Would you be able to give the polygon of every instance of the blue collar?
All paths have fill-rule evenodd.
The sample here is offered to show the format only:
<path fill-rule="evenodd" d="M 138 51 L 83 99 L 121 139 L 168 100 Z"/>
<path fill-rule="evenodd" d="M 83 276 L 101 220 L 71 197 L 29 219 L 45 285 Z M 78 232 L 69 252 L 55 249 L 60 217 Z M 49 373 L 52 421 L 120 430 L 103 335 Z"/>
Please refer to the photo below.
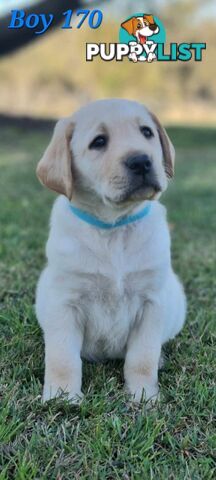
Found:
<path fill-rule="evenodd" d="M 78 208 L 71 204 L 69 205 L 71 210 L 73 214 L 83 221 L 91 225 L 102 229 L 106 229 L 106 230 L 115 228 L 127 225 L 135 222 L 139 220 L 140 220 L 148 215 L 151 209 L 151 206 L 150 201 L 142 210 L 137 213 L 136 214 L 125 217 L 114 223 L 107 223 L 102 221 L 90 214 Z"/>

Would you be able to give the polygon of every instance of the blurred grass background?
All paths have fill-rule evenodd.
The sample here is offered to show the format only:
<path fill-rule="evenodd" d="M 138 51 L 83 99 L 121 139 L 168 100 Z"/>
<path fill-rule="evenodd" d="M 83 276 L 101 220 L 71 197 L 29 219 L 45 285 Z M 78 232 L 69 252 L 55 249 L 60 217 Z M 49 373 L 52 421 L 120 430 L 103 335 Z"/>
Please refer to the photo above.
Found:
<path fill-rule="evenodd" d="M 62 30 L 59 26 L 54 33 L 42 35 L 37 42 L 0 61 L 0 104 L 2 112 L 18 115 L 23 114 L 42 117 L 57 117 L 69 114 L 76 108 L 90 100 L 104 97 L 115 96 L 135 99 L 145 103 L 157 113 L 163 121 L 170 123 L 203 124 L 212 124 L 216 122 L 215 48 L 216 42 L 216 7 L 213 1 L 207 0 L 204 5 L 200 0 L 172 0 L 168 1 L 162 0 L 142 1 L 137 0 L 121 2 L 117 0 L 103 2 L 99 6 L 104 12 L 103 26 L 97 30 L 91 30 L 87 27 L 80 29 Z M 163 21 L 167 32 L 167 45 L 171 42 L 207 42 L 207 49 L 203 54 L 203 62 L 154 62 L 150 64 L 134 64 L 126 59 L 122 62 L 103 62 L 98 58 L 91 62 L 85 62 L 85 42 L 117 42 L 120 23 L 128 16 L 137 11 L 153 12 Z"/>

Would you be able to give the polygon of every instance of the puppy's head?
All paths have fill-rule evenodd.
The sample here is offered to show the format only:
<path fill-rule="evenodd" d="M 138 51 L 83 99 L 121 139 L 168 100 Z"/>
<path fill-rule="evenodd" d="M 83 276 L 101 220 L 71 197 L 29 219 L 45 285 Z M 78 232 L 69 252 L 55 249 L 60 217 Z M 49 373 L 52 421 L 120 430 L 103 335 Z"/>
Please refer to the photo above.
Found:
<path fill-rule="evenodd" d="M 112 99 L 94 102 L 83 108 L 71 117 L 59 121 L 54 131 L 53 137 L 44 155 L 38 165 L 37 174 L 41 182 L 49 188 L 65 195 L 70 199 L 75 195 L 78 199 L 86 198 L 90 202 L 93 197 L 104 204 L 123 207 L 134 202 L 140 202 L 146 199 L 156 199 L 167 188 L 168 178 L 173 177 L 174 167 L 174 149 L 165 131 L 156 117 L 152 114 L 141 104 L 125 100 Z"/>
<path fill-rule="evenodd" d="M 146 38 L 158 33 L 159 32 L 159 28 L 157 24 L 155 23 L 154 18 L 152 15 L 145 15 L 142 17 L 132 17 L 126 21 L 121 24 L 121 27 L 125 29 L 129 34 L 130 35 L 132 35 L 137 38 L 139 42 L 143 44 L 144 43 Z"/>

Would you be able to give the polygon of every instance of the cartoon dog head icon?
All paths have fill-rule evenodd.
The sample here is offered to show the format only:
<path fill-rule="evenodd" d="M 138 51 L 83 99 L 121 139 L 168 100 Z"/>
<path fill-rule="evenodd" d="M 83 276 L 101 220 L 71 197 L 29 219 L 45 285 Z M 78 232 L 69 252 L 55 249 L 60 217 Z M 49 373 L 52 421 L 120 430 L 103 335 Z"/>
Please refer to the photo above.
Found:
<path fill-rule="evenodd" d="M 144 44 L 145 44 L 149 37 L 159 32 L 159 28 L 157 24 L 156 24 L 153 16 L 151 15 L 146 15 L 146 14 L 142 16 L 133 17 L 126 21 L 121 24 L 121 27 L 125 29 L 129 34 L 129 35 L 133 35 L 136 39 L 137 43 Z"/>

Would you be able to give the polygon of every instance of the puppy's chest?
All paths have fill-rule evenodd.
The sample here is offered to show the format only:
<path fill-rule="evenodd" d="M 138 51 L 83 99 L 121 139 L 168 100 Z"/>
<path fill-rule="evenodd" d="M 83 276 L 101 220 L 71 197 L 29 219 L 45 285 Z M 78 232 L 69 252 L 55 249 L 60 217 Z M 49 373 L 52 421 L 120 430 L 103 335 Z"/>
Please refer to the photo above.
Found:
<path fill-rule="evenodd" d="M 127 251 L 121 248 L 109 251 L 104 246 L 103 255 L 96 255 L 89 253 L 86 257 L 82 265 L 82 270 L 74 272 L 72 289 L 73 293 L 73 299 L 83 313 L 85 321 L 85 345 L 92 348 L 94 352 L 89 352 L 85 353 L 86 356 L 95 358 L 98 357 L 114 356 L 121 355 L 125 347 L 130 329 L 135 321 L 137 313 L 142 303 L 144 303 L 145 285 L 147 281 L 147 277 L 136 261 L 136 254 L 129 255 Z"/>
<path fill-rule="evenodd" d="M 123 356 L 129 333 L 136 319 L 138 313 L 143 306 L 154 274 L 150 271 L 149 254 L 144 247 L 136 242 L 125 241 L 119 235 L 118 238 L 113 237 L 108 243 L 100 238 L 100 242 L 91 242 L 91 246 L 85 246 L 76 244 L 67 262 L 68 273 L 65 282 L 70 303 L 76 307 L 81 316 L 81 320 L 84 324 L 84 331 L 83 356 L 95 359 Z"/>
<path fill-rule="evenodd" d="M 121 245 L 119 247 L 115 245 L 115 249 L 105 245 L 101 253 L 88 252 L 84 255 L 82 265 L 73 274 L 74 277 L 73 288 L 76 283 L 76 288 L 77 298 L 82 305 L 88 305 L 102 308 L 105 314 L 112 316 L 120 309 L 121 305 L 129 305 L 135 297 L 138 297 L 147 281 L 147 276 L 143 270 L 143 266 L 137 259 L 135 253 L 129 255 L 128 251 L 123 249 Z"/>
<path fill-rule="evenodd" d="M 102 273 L 98 271 L 97 273 L 76 273 L 76 285 L 78 286 L 77 299 L 84 308 L 90 305 L 91 309 L 94 304 L 96 308 L 102 308 L 107 315 L 112 315 L 119 310 L 121 303 L 127 304 L 131 302 L 137 292 L 133 285 L 133 275 L 127 274 L 123 274 L 119 272 L 112 272 Z"/>
<path fill-rule="evenodd" d="M 85 321 L 85 331 L 83 349 L 83 355 L 88 358 L 95 359 L 122 357 L 123 356 L 129 332 L 135 320 L 140 303 L 140 299 L 130 283 L 130 280 L 127 275 L 116 275 L 108 276 L 101 273 L 83 275 L 82 281 L 81 294 L 79 291 L 78 299 L 79 305 L 84 314 Z"/>

